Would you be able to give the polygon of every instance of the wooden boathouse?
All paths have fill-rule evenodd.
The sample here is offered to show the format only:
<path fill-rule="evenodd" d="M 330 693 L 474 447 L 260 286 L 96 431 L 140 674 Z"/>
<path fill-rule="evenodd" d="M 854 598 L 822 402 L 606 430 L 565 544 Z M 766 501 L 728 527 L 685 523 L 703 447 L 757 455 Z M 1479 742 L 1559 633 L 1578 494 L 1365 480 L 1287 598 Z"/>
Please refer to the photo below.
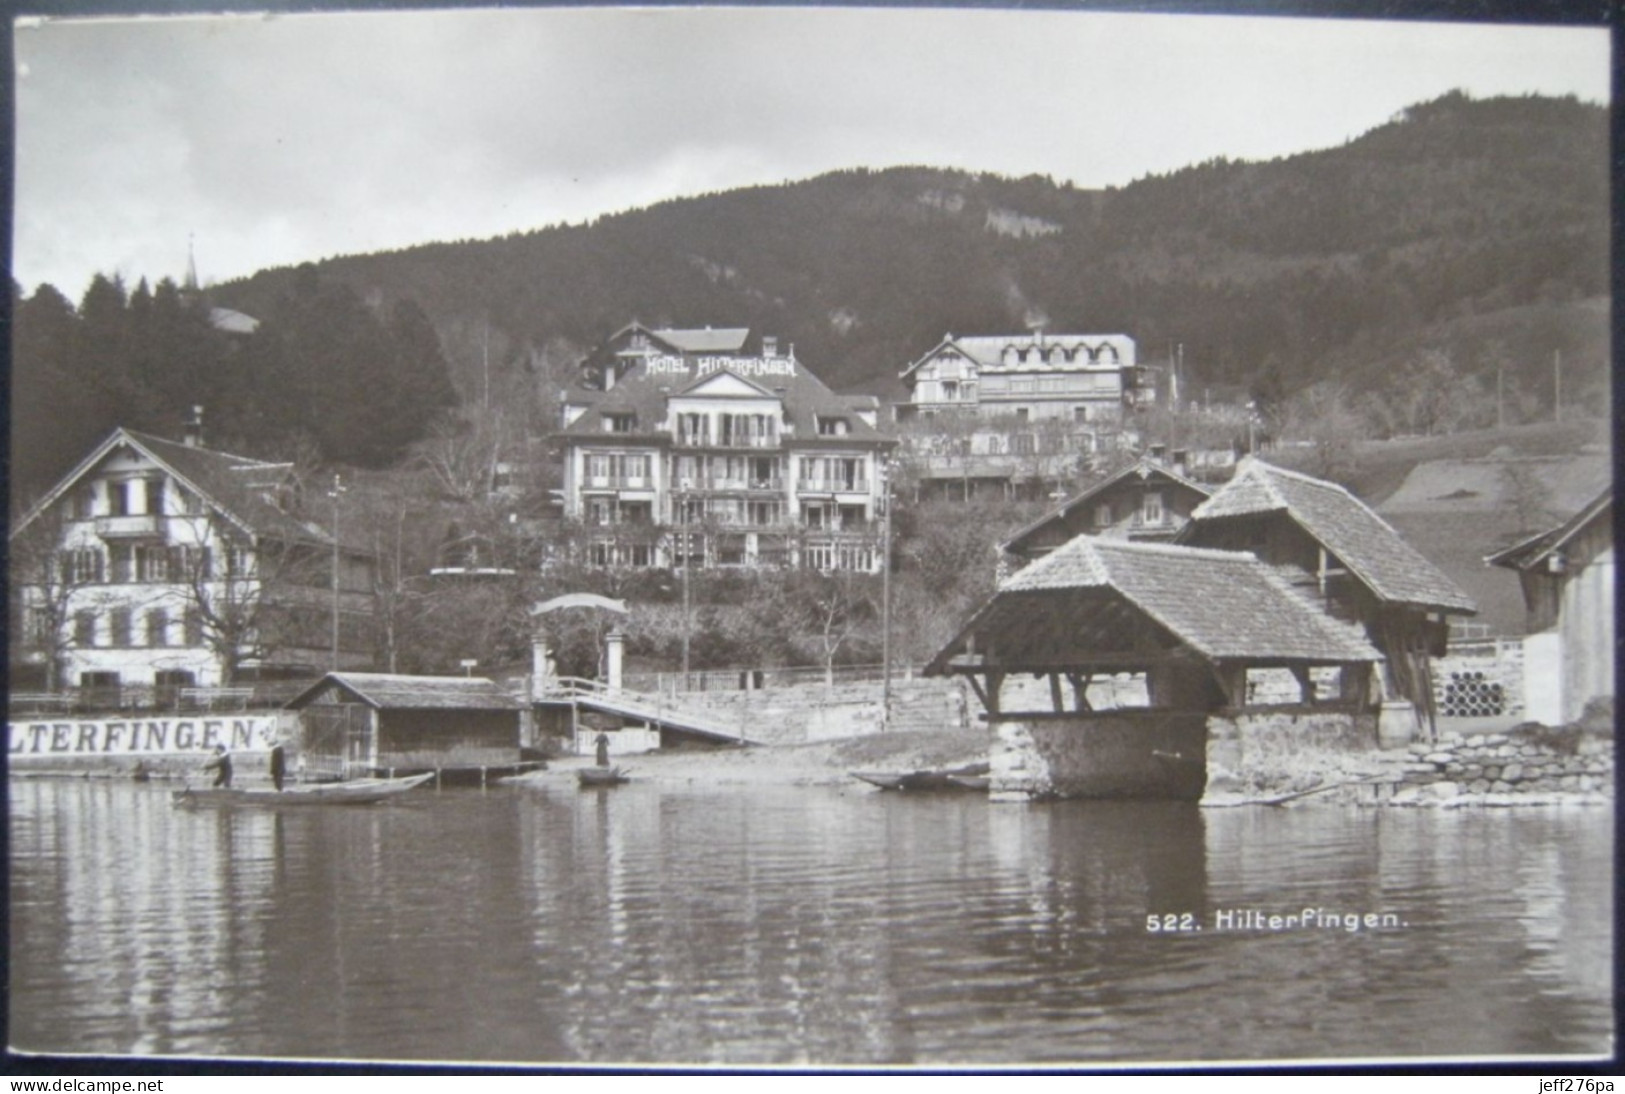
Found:
<path fill-rule="evenodd" d="M 1250 554 L 1080 536 L 1009 578 L 926 668 L 927 674 L 964 675 L 980 699 L 995 733 L 990 788 L 995 796 L 1129 797 L 1198 800 L 1206 789 L 1211 719 L 1229 715 L 1227 737 L 1249 707 L 1251 676 L 1267 669 L 1296 683 L 1295 693 L 1273 713 L 1312 721 L 1316 732 L 1377 743 L 1370 677 L 1381 655 L 1356 628 L 1334 619 L 1294 590 L 1282 574 Z"/>
<path fill-rule="evenodd" d="M 483 677 L 442 677 L 343 672 L 332 672 L 287 703 L 286 708 L 298 712 L 301 724 L 299 756 L 309 774 L 319 776 L 398 775 L 435 770 L 444 777 L 483 781 L 486 775 L 509 774 L 520 767 L 524 703 Z"/>
<path fill-rule="evenodd" d="M 1278 467 L 1250 456 L 1241 461 L 1236 475 L 1196 509 L 1176 540 L 1179 544 L 1250 552 L 1271 565 L 1336 618 L 1359 622 L 1368 640 L 1384 655 L 1384 697 L 1408 702 L 1415 711 L 1416 723 L 1430 738 L 1436 730 L 1431 659 L 1446 654 L 1450 617 L 1477 614 L 1474 600 L 1403 539 L 1396 530 L 1342 486 Z"/>

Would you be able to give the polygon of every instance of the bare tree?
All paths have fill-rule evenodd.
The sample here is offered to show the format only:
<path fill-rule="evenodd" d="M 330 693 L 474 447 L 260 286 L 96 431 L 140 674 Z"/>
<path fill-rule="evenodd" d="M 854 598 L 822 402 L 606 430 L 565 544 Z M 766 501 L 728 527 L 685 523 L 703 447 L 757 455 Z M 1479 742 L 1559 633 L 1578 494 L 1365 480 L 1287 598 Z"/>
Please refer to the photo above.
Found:
<path fill-rule="evenodd" d="M 326 592 L 331 576 L 330 548 L 315 542 L 250 535 L 217 519 L 212 538 L 171 548 L 170 579 L 180 584 L 186 612 L 195 619 L 196 636 L 207 646 L 220 668 L 222 682 L 228 686 L 238 679 L 245 663 L 265 660 L 288 648 L 322 648 L 327 644 L 323 627 L 330 609 Z"/>
<path fill-rule="evenodd" d="M 72 552 L 63 550 L 65 518 L 61 506 L 51 506 L 10 539 L 9 580 L 10 585 L 9 638 L 13 652 L 44 663 L 46 690 L 54 692 L 63 687 L 68 656 L 81 645 L 72 619 L 76 610 L 85 607 L 83 591 L 98 580 L 98 571 L 105 562 L 98 552 L 77 560 Z"/>

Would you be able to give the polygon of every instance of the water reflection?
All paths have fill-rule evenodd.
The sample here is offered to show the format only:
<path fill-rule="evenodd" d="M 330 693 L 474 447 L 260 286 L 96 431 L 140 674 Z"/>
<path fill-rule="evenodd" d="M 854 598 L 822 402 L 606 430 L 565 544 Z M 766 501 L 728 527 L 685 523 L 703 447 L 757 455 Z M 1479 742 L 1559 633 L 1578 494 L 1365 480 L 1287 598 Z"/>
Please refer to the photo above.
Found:
<path fill-rule="evenodd" d="M 126 784 L 15 781 L 12 788 L 12 1034 L 16 1047 L 41 1051 L 434 1060 L 929 1064 L 1607 1052 L 1610 1026 L 1611 818 L 1600 811 L 1439 812 L 1320 809 L 1203 811 L 1187 805 L 1083 803 L 996 807 L 978 799 L 796 789 L 629 787 L 583 793 L 570 786 L 433 793 L 378 808 L 261 812 L 174 811 L 163 789 Z M 1406 926 L 1387 930 L 1216 930 L 1220 912 L 1296 913 L 1308 907 L 1334 914 L 1396 913 Z M 1148 932 L 1147 916 L 1190 914 L 1203 931 Z"/>

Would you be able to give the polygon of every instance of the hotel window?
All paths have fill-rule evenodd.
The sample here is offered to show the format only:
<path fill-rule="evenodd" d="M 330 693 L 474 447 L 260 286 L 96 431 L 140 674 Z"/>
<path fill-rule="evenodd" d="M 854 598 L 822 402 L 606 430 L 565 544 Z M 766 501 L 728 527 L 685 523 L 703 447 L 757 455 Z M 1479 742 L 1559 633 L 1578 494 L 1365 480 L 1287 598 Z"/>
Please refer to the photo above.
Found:
<path fill-rule="evenodd" d="M 111 644 L 115 647 L 128 647 L 133 645 L 132 620 L 132 611 L 127 608 L 114 608 L 111 613 Z"/>
<path fill-rule="evenodd" d="M 684 443 L 699 444 L 707 443 L 709 436 L 709 415 L 697 413 L 685 413 L 678 416 L 678 423 L 680 440 Z"/>
<path fill-rule="evenodd" d="M 143 485 L 145 496 L 145 513 L 152 515 L 161 515 L 164 511 L 164 502 L 165 484 L 163 479 L 149 479 L 144 481 Z"/>
<path fill-rule="evenodd" d="M 82 648 L 90 648 L 96 646 L 96 616 L 94 612 L 89 610 L 79 610 L 74 613 L 73 622 L 73 640 L 75 645 Z"/>
<path fill-rule="evenodd" d="M 203 619 L 201 613 L 196 608 L 187 608 L 183 617 L 183 640 L 188 647 L 201 647 L 204 643 L 204 634 Z"/>
<path fill-rule="evenodd" d="M 130 514 L 129 495 L 129 490 L 132 484 L 125 482 L 110 482 L 108 486 L 110 515 L 117 516 L 125 516 Z"/>
<path fill-rule="evenodd" d="M 1158 525 L 1164 522 L 1164 509 L 1160 492 L 1148 492 L 1144 495 L 1142 507 L 1142 520 L 1145 525 Z"/>
<path fill-rule="evenodd" d="M 958 381 L 943 381 L 941 385 L 942 393 L 942 398 L 946 401 L 958 401 L 960 394 L 960 387 Z"/>
<path fill-rule="evenodd" d="M 1097 530 L 1107 528 L 1112 524 L 1113 516 L 1112 506 L 1108 503 L 1102 503 L 1095 506 L 1094 526 Z"/>
<path fill-rule="evenodd" d="M 849 434 L 849 425 L 846 419 L 842 417 L 834 417 L 816 416 L 817 434 L 825 436 L 836 436 Z"/>
<path fill-rule="evenodd" d="M 87 519 L 93 517 L 95 510 L 95 498 L 96 492 L 94 484 L 86 484 L 73 495 L 73 516 L 77 519 Z"/>
<path fill-rule="evenodd" d="M 603 418 L 604 431 L 616 433 L 629 433 L 634 431 L 636 426 L 636 415 L 632 413 L 604 413 Z"/>
<path fill-rule="evenodd" d="M 163 647 L 168 645 L 168 631 L 169 619 L 167 610 L 163 608 L 155 608 L 148 611 L 145 616 L 146 634 L 146 645 L 153 647 Z"/>

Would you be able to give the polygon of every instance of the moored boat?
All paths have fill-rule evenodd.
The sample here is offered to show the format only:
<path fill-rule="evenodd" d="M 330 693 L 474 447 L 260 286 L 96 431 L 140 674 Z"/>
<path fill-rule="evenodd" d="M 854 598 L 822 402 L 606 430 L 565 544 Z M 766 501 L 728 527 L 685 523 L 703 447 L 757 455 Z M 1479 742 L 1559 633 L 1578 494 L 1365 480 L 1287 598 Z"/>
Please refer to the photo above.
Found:
<path fill-rule="evenodd" d="M 848 772 L 856 778 L 886 790 L 935 791 L 987 790 L 989 765 L 984 762 L 968 764 L 950 768 L 924 769 L 904 772 L 858 771 Z"/>
<path fill-rule="evenodd" d="M 616 785 L 630 781 L 629 770 L 618 767 L 583 767 L 576 771 L 580 787 L 595 787 Z"/>
<path fill-rule="evenodd" d="M 223 787 L 189 788 L 172 792 L 172 803 L 179 806 L 259 806 L 286 807 L 347 804 L 352 805 L 372 804 L 406 792 L 435 778 L 433 771 L 402 778 L 369 778 L 330 783 L 314 783 L 291 785 L 280 791 L 264 787 Z"/>

